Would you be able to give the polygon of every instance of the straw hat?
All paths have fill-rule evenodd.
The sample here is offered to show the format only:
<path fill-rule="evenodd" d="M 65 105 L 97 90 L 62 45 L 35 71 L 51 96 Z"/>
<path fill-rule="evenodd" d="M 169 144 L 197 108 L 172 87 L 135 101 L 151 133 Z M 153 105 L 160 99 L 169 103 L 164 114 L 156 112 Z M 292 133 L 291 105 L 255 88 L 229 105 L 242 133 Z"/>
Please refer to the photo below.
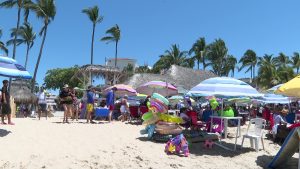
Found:
<path fill-rule="evenodd" d="M 67 84 L 65 84 L 63 88 L 69 88 L 69 85 Z"/>
<path fill-rule="evenodd" d="M 284 109 L 281 110 L 281 113 L 286 114 L 288 113 L 288 110 L 284 108 Z"/>

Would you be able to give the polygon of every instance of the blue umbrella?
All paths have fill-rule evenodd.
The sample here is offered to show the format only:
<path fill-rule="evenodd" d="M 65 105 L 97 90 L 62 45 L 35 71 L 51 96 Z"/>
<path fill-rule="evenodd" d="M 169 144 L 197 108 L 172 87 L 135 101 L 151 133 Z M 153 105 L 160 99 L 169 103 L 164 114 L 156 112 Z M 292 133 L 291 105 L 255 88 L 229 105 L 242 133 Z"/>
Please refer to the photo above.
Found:
<path fill-rule="evenodd" d="M 268 92 L 266 93 L 274 93 L 277 89 L 283 85 L 284 84 L 280 84 L 275 86 L 274 86 L 266 91 Z"/>
<path fill-rule="evenodd" d="M 243 96 L 248 97 L 261 97 L 262 95 L 254 88 L 248 84 L 242 81 L 233 78 L 227 77 L 214 77 L 216 78 L 211 78 L 203 81 L 199 84 L 191 89 L 188 93 L 190 95 L 214 96 L 229 97 Z"/>
<path fill-rule="evenodd" d="M 266 104 L 288 104 L 290 103 L 290 99 L 289 97 L 285 97 L 281 95 L 273 94 L 265 94 L 262 98 L 261 100 L 257 100 Z"/>
<path fill-rule="evenodd" d="M 7 57 L 0 56 L 0 76 L 10 77 L 14 78 L 31 79 L 32 77 L 26 69 L 22 66 L 18 64 L 17 63 L 15 60 Z"/>

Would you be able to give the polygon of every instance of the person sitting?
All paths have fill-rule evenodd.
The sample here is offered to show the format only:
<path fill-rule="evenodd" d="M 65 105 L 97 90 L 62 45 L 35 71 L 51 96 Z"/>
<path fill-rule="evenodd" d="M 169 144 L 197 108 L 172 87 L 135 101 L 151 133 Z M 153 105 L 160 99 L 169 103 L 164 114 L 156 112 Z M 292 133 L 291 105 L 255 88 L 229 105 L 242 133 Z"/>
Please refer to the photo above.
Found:
<path fill-rule="evenodd" d="M 122 118 L 122 122 L 127 121 L 129 114 L 129 107 L 128 100 L 127 102 L 128 97 L 126 94 L 121 100 L 121 105 L 120 110 Z"/>
<path fill-rule="evenodd" d="M 272 130 L 274 141 L 281 140 L 281 143 L 285 139 L 289 132 L 289 129 L 285 126 L 287 125 L 286 118 L 285 118 L 288 113 L 288 110 L 284 108 L 283 108 L 281 112 L 277 115 L 275 116 L 274 121 L 274 125 L 272 129 Z"/>

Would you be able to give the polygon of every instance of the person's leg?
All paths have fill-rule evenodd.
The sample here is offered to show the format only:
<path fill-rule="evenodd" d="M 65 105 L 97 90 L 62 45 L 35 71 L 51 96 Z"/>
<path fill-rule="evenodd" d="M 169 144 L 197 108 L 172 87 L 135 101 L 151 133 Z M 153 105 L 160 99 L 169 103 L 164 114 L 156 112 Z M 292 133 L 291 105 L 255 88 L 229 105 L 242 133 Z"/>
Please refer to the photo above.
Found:
<path fill-rule="evenodd" d="M 76 104 L 75 113 L 75 118 L 77 122 L 78 120 L 78 115 L 79 109 L 78 111 L 78 106 Z"/>
<path fill-rule="evenodd" d="M 6 105 L 8 106 L 7 109 L 8 109 L 7 112 L 8 110 L 7 114 L 8 112 L 7 116 L 8 120 L 8 124 L 13 125 L 14 125 L 14 124 L 11 119 L 11 109 L 10 104 Z"/>
<path fill-rule="evenodd" d="M 67 105 L 65 104 L 63 104 L 64 112 L 63 124 L 64 123 L 66 122 L 66 116 L 68 112 L 67 113 L 68 109 L 67 111 Z"/>
<path fill-rule="evenodd" d="M 68 110 L 66 118 L 66 123 L 70 123 L 68 121 L 68 116 L 71 115 L 72 115 L 72 109 L 73 111 L 72 106 L 73 105 L 68 105 L 67 108 Z"/>
<path fill-rule="evenodd" d="M 42 105 L 38 105 L 38 119 L 40 120 L 41 115 L 42 111 Z"/>

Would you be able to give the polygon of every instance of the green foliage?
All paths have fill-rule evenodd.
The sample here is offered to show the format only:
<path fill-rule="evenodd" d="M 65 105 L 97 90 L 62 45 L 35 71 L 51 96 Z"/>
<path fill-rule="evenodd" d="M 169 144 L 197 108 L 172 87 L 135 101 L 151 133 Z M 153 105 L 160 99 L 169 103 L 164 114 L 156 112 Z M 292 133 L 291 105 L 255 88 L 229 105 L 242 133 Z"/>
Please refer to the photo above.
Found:
<path fill-rule="evenodd" d="M 212 72 L 219 76 L 226 76 L 230 73 L 229 72 L 231 69 L 227 67 L 227 61 L 228 53 L 227 55 L 228 50 L 225 43 L 222 39 L 216 39 L 213 43 L 209 44 L 206 48 L 206 55 L 208 62 L 208 64 L 206 64 L 212 68 Z"/>
<path fill-rule="evenodd" d="M 88 14 L 87 15 L 94 25 L 98 23 L 102 22 L 103 18 L 103 16 L 100 16 L 99 13 L 99 8 L 96 4 L 94 7 L 90 7 L 82 10 L 82 13 Z"/>
<path fill-rule="evenodd" d="M 146 65 L 144 66 L 140 66 L 135 69 L 135 73 L 151 73 L 151 69 L 148 69 L 150 68 Z"/>
<path fill-rule="evenodd" d="M 292 59 L 292 62 L 293 68 L 297 69 L 296 70 L 296 74 L 300 73 L 299 72 L 300 64 L 300 56 L 298 52 L 294 52 Z"/>
<path fill-rule="evenodd" d="M 200 63 L 203 63 L 203 67 L 204 71 L 206 67 L 205 59 L 206 61 L 205 54 L 204 56 L 205 52 L 206 44 L 205 39 L 206 38 L 202 37 L 198 39 L 193 45 L 189 52 L 190 56 L 192 54 L 194 54 L 193 58 L 197 61 L 197 66 L 199 71 L 199 67 Z"/>
<path fill-rule="evenodd" d="M 255 67 L 257 64 L 257 62 L 258 58 L 256 54 L 253 50 L 249 49 L 244 53 L 244 54 L 240 60 L 238 61 L 243 65 L 239 68 L 239 72 L 240 71 L 245 68 L 247 68 L 246 72 L 245 73 L 249 72 L 250 70 L 251 72 L 251 78 L 252 80 L 255 76 Z"/>
<path fill-rule="evenodd" d="M 4 44 L 1 40 L 0 42 L 0 50 L 4 51 L 7 56 L 8 54 L 8 49 L 6 47 L 5 42 Z M 2 35 L 2 29 L 0 29 L 0 39 Z"/>
<path fill-rule="evenodd" d="M 72 78 L 78 70 L 80 68 L 77 66 L 73 66 L 75 67 L 67 68 L 62 68 L 52 69 L 48 70 L 44 79 L 45 85 L 46 88 L 55 90 L 56 89 L 60 89 L 66 84 L 67 84 L 71 87 L 76 87 L 83 88 L 83 85 L 80 80 L 76 78 Z"/>
<path fill-rule="evenodd" d="M 194 59 L 192 58 L 188 58 L 187 56 L 187 52 L 185 51 L 180 51 L 179 46 L 177 45 L 172 45 L 171 49 L 166 51 L 165 50 L 165 54 L 160 56 L 160 59 L 154 64 L 153 68 L 153 72 L 156 73 L 161 73 L 159 72 L 164 69 L 168 69 L 172 66 L 170 65 L 178 65 L 180 66 L 193 68 L 194 66 Z"/>

